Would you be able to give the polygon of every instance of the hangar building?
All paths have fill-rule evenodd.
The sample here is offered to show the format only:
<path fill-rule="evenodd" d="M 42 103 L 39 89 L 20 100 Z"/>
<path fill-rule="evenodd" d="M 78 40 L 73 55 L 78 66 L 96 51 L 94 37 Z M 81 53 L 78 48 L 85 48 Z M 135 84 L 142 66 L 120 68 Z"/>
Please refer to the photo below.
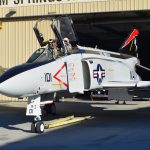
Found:
<path fill-rule="evenodd" d="M 134 28 L 138 28 L 140 31 L 140 35 L 138 40 L 139 52 L 141 63 L 150 68 L 149 56 L 145 54 L 149 53 L 150 25 L 150 0 L 0 0 L 0 66 L 4 68 L 9 68 L 18 64 L 24 63 L 29 57 L 39 46 L 39 45 L 33 31 L 33 27 L 38 19 L 54 15 L 66 14 L 70 15 L 73 19 L 79 40 L 81 45 L 103 48 L 113 51 L 117 51 L 124 40 L 130 31 Z M 49 38 L 52 33 L 48 29 L 48 22 L 44 22 L 41 27 L 45 34 L 45 37 Z M 1 99 L 5 100 L 12 99 L 4 96 L 0 96 Z"/>

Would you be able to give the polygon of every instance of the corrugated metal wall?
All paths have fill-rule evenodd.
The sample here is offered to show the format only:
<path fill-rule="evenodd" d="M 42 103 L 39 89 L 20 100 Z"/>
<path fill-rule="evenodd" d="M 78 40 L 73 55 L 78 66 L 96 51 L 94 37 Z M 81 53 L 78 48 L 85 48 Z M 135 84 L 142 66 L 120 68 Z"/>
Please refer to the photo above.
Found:
<path fill-rule="evenodd" d="M 16 65 L 16 64 L 20 64 L 26 61 L 26 57 L 27 59 L 34 49 L 36 49 L 37 45 L 37 42 L 35 38 L 32 37 L 34 37 L 32 28 L 30 28 L 34 25 L 35 21 L 12 21 L 10 22 L 3 22 L 2 28 L 0 31 L 0 66 L 7 68 L 9 68 Z M 8 98 L 4 96 L 1 96 L 0 99 L 7 100 Z"/>
<path fill-rule="evenodd" d="M 15 21 L 16 20 L 13 21 L 3 22 L 2 28 L 0 31 L 0 66 L 4 67 L 5 68 L 9 68 L 15 66 L 15 65 L 24 63 L 34 51 L 38 48 L 39 48 L 39 45 L 35 37 L 35 35 L 33 31 L 33 26 L 34 26 L 36 21 L 34 20 L 25 20 Z M 40 24 L 40 28 L 43 30 L 45 38 L 48 39 L 54 36 L 50 32 L 50 30 L 47 31 L 47 28 L 50 28 L 48 22 L 49 21 L 45 21 Z M 0 101 L 1 99 L 6 100 L 13 100 L 15 99 L 4 97 L 6 96 L 0 96 Z"/>
<path fill-rule="evenodd" d="M 0 29 L 0 66 L 4 67 L 9 68 L 17 64 L 20 64 L 26 61 L 28 57 L 32 54 L 33 51 L 39 47 L 39 46 L 32 29 L 35 24 L 35 20 L 33 20 L 33 16 L 37 16 L 53 14 L 66 14 L 79 13 L 100 12 L 109 12 L 118 11 L 139 10 L 143 10 L 150 9 L 150 0 L 117 0 L 99 1 L 97 0 L 96 2 L 76 3 L 61 4 L 57 5 L 56 4 L 52 5 L 30 6 L 28 6 L 16 7 L 16 14 L 12 16 L 15 17 L 20 17 L 20 19 L 14 19 L 8 20 L 10 19 L 3 20 L 2 25 L 2 29 Z M 5 15 L 9 12 L 9 8 L 0 8 L 0 19 L 5 18 Z M 5 97 L 0 95 L 0 99 L 9 100 L 7 99 L 11 100 L 13 99 Z M 45 27 L 49 24 L 45 23 L 41 25 L 43 29 L 48 29 Z M 25 18 L 23 18 L 27 16 L 32 16 L 29 21 Z M 45 31 L 47 39 L 49 36 L 50 32 Z"/>
<path fill-rule="evenodd" d="M 40 15 L 57 14 L 64 14 L 77 13 L 96 12 L 103 12 L 118 11 L 137 10 L 150 9 L 150 0 L 111 0 L 101 1 L 97 0 L 96 2 L 83 2 L 77 3 L 59 4 L 42 5 L 28 6 L 16 7 L 16 11 L 17 13 L 13 16 L 35 16 Z M 0 11 L 0 18 L 5 16 L 9 11 L 9 8 L 1 8 Z"/>

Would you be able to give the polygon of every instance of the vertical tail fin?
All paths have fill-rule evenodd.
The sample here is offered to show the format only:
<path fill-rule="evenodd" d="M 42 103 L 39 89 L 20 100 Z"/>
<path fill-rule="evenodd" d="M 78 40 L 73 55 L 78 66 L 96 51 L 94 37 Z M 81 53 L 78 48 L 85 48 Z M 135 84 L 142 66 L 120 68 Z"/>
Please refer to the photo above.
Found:
<path fill-rule="evenodd" d="M 139 34 L 139 30 L 138 29 L 134 29 L 122 45 L 119 51 L 120 53 L 124 53 L 130 55 L 132 55 L 138 57 L 138 54 L 137 49 L 138 49 L 137 45 L 136 38 Z"/>

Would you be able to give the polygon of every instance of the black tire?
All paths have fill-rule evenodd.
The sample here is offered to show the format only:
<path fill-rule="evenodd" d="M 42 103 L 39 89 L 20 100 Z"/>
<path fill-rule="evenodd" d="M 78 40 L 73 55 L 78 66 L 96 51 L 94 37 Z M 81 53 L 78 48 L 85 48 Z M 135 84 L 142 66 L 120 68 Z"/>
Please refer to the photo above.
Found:
<path fill-rule="evenodd" d="M 54 102 L 51 106 L 50 111 L 51 109 L 51 113 L 52 115 L 56 115 L 56 106 Z"/>
<path fill-rule="evenodd" d="M 51 104 L 47 104 L 44 106 L 44 110 L 46 114 L 47 115 L 51 114 Z"/>
<path fill-rule="evenodd" d="M 47 115 L 49 114 L 56 115 L 56 108 L 55 103 L 51 103 L 53 104 L 48 104 L 44 106 L 44 109 Z"/>
<path fill-rule="evenodd" d="M 36 132 L 39 133 L 43 133 L 44 131 L 44 123 L 42 121 L 38 121 L 37 123 L 36 121 Z"/>
<path fill-rule="evenodd" d="M 36 123 L 32 122 L 31 127 L 31 131 L 32 133 L 36 133 L 36 129 L 35 124 Z"/>

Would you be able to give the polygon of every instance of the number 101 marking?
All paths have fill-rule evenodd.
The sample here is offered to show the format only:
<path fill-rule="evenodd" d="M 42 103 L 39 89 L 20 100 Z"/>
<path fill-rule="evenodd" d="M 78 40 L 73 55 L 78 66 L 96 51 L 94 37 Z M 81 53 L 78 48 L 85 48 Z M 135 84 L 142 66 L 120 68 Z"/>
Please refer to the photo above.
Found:
<path fill-rule="evenodd" d="M 45 82 L 52 82 L 52 77 L 51 73 L 45 73 Z"/>

